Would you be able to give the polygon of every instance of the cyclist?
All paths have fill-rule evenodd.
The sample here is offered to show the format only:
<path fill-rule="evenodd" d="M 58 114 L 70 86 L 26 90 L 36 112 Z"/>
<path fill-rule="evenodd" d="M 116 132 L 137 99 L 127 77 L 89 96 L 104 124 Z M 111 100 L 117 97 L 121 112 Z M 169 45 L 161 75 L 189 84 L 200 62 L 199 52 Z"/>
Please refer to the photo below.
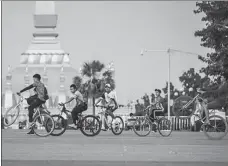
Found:
<path fill-rule="evenodd" d="M 206 93 L 211 93 L 218 94 L 218 97 L 214 100 L 206 104 L 207 103 L 203 102 L 203 108 L 202 112 L 204 110 L 206 117 L 206 122 L 204 123 L 208 124 L 210 123 L 209 120 L 209 109 L 220 109 L 226 105 L 226 101 L 228 97 L 228 80 L 223 76 L 221 76 L 221 84 L 217 86 L 215 86 L 211 88 L 207 88 L 197 89 L 198 92 L 203 93 L 201 94 L 208 92 Z"/>
<path fill-rule="evenodd" d="M 35 74 L 34 76 L 33 74 L 33 79 L 34 83 L 27 87 L 23 89 L 18 93 L 17 94 L 19 95 L 25 91 L 29 90 L 30 89 L 35 88 L 35 90 L 37 94 L 33 96 L 30 97 L 27 101 L 29 105 L 28 109 L 29 113 L 29 128 L 31 128 L 31 125 L 33 121 L 34 108 L 36 108 L 42 104 L 43 104 L 49 99 L 48 95 L 47 90 L 44 85 L 40 80 L 41 80 L 41 76 L 39 74 Z M 31 130 L 26 134 L 34 134 L 34 132 L 35 131 Z"/>
<path fill-rule="evenodd" d="M 156 110 L 160 110 L 164 111 L 164 108 L 162 104 L 164 99 L 161 97 L 161 90 L 159 89 L 155 89 L 155 98 L 153 102 L 151 103 L 149 113 L 149 117 L 150 115 L 153 119 L 155 118 L 154 115 L 154 111 Z"/>
<path fill-rule="evenodd" d="M 68 125 L 73 128 L 78 129 L 80 126 L 77 125 L 78 118 L 78 114 L 83 112 L 83 111 L 87 110 L 87 104 L 84 100 L 83 96 L 76 86 L 77 85 L 72 84 L 70 87 L 70 90 L 72 94 L 71 98 L 66 102 L 61 104 L 65 104 L 69 103 L 74 100 L 76 101 L 76 104 L 71 113 L 72 117 L 73 123 L 72 125 Z"/>
<path fill-rule="evenodd" d="M 111 86 L 110 84 L 106 84 L 105 87 L 105 92 L 102 96 L 102 97 L 99 98 L 95 104 L 95 106 L 102 101 L 104 102 L 103 104 L 106 108 L 107 106 L 106 113 L 109 114 L 114 120 L 115 118 L 115 117 L 113 113 L 118 107 L 116 94 L 112 89 L 111 91 Z M 102 130 L 106 130 L 104 128 L 104 123 L 102 123 Z"/>

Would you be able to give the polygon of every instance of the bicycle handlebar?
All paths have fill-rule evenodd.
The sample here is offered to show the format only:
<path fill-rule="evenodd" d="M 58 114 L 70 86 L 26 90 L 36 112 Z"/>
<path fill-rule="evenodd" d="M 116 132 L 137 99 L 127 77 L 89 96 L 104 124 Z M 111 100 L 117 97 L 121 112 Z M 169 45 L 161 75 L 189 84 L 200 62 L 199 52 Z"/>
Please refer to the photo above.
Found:
<path fill-rule="evenodd" d="M 105 106 L 95 105 L 95 107 L 105 108 L 109 108 Z"/>

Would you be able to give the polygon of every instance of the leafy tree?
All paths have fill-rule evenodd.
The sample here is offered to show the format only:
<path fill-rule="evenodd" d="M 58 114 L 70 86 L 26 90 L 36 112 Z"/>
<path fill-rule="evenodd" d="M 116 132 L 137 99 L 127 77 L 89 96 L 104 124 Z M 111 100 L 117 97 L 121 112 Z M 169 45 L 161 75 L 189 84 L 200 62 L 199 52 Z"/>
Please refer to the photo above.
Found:
<path fill-rule="evenodd" d="M 201 2 L 196 2 L 197 9 L 193 12 L 196 14 L 204 13 L 204 17 L 202 17 L 202 21 L 206 22 L 206 27 L 201 30 L 199 30 L 195 32 L 195 36 L 201 38 L 201 46 L 212 49 L 213 51 L 209 53 L 208 53 L 206 57 L 199 56 L 199 59 L 204 62 L 207 63 L 207 67 L 201 69 L 201 72 L 205 73 L 208 76 L 212 76 L 216 78 L 217 78 L 222 75 L 226 78 L 228 78 L 228 27 L 227 29 L 228 21 L 228 1 L 214 1 L 208 2 L 209 1 L 205 1 Z M 218 84 L 220 83 L 220 79 L 215 79 L 214 82 Z M 228 115 L 228 109 L 226 114 Z"/>
<path fill-rule="evenodd" d="M 195 72 L 195 69 L 194 68 L 190 68 L 190 69 L 182 74 L 183 75 L 179 77 L 180 83 L 181 81 L 182 85 L 184 88 L 185 94 L 186 92 L 188 96 L 194 97 L 196 95 L 197 89 L 197 88 L 201 88 L 203 85 L 204 81 L 206 81 L 208 77 L 206 77 L 202 78 L 199 74 L 200 73 Z M 190 88 L 192 88 L 192 91 L 190 91 Z"/>
<path fill-rule="evenodd" d="M 171 81 L 170 84 L 170 99 L 175 99 L 176 98 L 174 94 L 176 93 L 174 92 L 178 92 L 179 94 L 179 92 L 174 86 Z M 164 88 L 162 88 L 163 93 L 164 91 L 165 97 L 165 101 L 169 100 L 168 99 L 168 82 L 166 82 L 166 87 Z"/>
<path fill-rule="evenodd" d="M 217 77 L 223 75 L 227 78 L 228 78 L 228 28 L 224 26 L 228 24 L 228 2 L 226 1 L 215 1 L 207 2 L 209 1 L 204 1 L 202 2 L 196 2 L 197 9 L 193 11 L 196 14 L 202 13 L 206 15 L 201 19 L 206 23 L 206 27 L 201 30 L 199 30 L 195 32 L 195 36 L 201 38 L 201 46 L 205 47 L 210 48 L 214 51 L 212 52 L 207 54 L 207 57 L 199 56 L 199 59 L 204 62 L 208 64 L 207 67 L 201 69 L 201 73 L 202 72 L 209 76 Z M 216 78 L 215 82 L 219 81 Z"/>

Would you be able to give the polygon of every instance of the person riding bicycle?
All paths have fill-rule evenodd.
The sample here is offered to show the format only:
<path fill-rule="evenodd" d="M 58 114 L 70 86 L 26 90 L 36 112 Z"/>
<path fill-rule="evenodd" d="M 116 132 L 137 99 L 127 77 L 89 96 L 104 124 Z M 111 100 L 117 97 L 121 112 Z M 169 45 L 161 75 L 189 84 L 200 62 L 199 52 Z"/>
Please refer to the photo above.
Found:
<path fill-rule="evenodd" d="M 226 106 L 228 97 L 228 80 L 227 78 L 226 80 L 224 76 L 221 76 L 221 84 L 213 87 L 211 88 L 207 88 L 197 89 L 198 92 L 203 94 L 206 93 L 213 93 L 218 95 L 218 97 L 214 100 L 206 104 L 207 103 L 203 102 L 203 110 L 201 111 L 204 111 L 206 116 L 206 123 L 209 124 L 209 110 L 212 109 L 221 109 L 221 108 Z"/>
<path fill-rule="evenodd" d="M 99 103 L 103 101 L 103 105 L 107 108 L 106 111 L 107 115 L 108 114 L 114 119 L 115 117 L 113 113 L 118 107 L 116 94 L 115 92 L 111 90 L 111 86 L 110 84 L 106 84 L 105 87 L 105 93 L 99 98 L 95 104 L 95 106 L 98 106 L 98 102 Z M 104 129 L 102 128 L 102 130 L 106 130 Z"/>
<path fill-rule="evenodd" d="M 72 116 L 73 124 L 68 126 L 70 126 L 70 127 L 78 129 L 79 128 L 81 127 L 77 125 L 78 118 L 78 114 L 82 113 L 82 112 L 87 110 L 87 106 L 88 107 L 86 102 L 85 102 L 82 94 L 76 86 L 77 85 L 73 84 L 70 86 L 70 90 L 72 94 L 71 98 L 66 102 L 61 104 L 65 104 L 64 105 L 68 103 L 69 103 L 74 100 L 76 101 L 76 105 L 75 106 L 72 110 L 71 114 Z"/>
<path fill-rule="evenodd" d="M 154 116 L 154 111 L 159 110 L 164 111 L 164 108 L 162 104 L 164 100 L 161 96 L 161 90 L 159 89 L 155 89 L 155 98 L 153 102 L 151 103 L 149 111 L 149 115 L 152 119 L 156 118 Z"/>
<path fill-rule="evenodd" d="M 49 99 L 47 91 L 44 84 L 39 80 L 41 80 L 41 76 L 39 74 L 35 74 L 34 76 L 33 74 L 33 79 L 34 83 L 27 87 L 23 89 L 19 92 L 17 94 L 19 95 L 25 91 L 29 90 L 30 89 L 35 88 L 36 94 L 34 96 L 30 96 L 27 101 L 27 102 L 29 105 L 28 109 L 29 113 L 29 128 L 31 128 L 31 123 L 32 125 L 33 119 L 34 109 L 43 104 Z M 34 132 L 35 131 L 31 130 L 26 134 L 34 134 Z"/>

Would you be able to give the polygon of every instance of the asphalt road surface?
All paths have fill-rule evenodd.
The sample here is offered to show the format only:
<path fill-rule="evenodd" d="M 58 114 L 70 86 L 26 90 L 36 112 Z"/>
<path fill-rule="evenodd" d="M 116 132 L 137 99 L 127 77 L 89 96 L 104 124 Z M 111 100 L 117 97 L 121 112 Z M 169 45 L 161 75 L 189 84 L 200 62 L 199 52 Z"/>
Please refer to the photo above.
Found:
<path fill-rule="evenodd" d="M 66 131 L 62 136 L 56 137 L 50 136 L 45 138 L 41 138 L 34 135 L 32 136 L 26 135 L 27 130 L 2 130 L 2 166 L 41 166 L 45 165 L 50 166 L 165 166 L 169 165 L 176 166 L 188 166 L 192 165 L 201 166 L 228 166 L 228 136 L 219 141 L 208 140 L 202 132 L 173 132 L 170 137 L 162 137 L 157 133 L 152 133 L 146 137 L 139 137 L 130 131 L 124 131 L 121 136 L 116 136 L 109 132 L 101 132 L 97 137 L 87 137 L 81 134 L 80 131 Z"/>

